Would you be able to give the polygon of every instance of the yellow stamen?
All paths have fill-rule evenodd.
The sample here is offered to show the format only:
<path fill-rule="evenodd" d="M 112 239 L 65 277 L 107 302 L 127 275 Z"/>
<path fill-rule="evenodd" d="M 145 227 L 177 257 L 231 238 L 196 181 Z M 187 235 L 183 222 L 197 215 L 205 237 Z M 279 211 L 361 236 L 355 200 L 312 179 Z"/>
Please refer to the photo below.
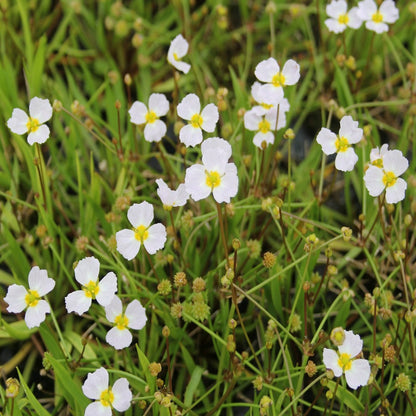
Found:
<path fill-rule="evenodd" d="M 150 111 L 146 114 L 145 118 L 147 123 L 151 123 L 155 122 L 158 118 L 155 112 L 154 111 Z"/>
<path fill-rule="evenodd" d="M 338 365 L 344 370 L 342 371 L 347 371 L 351 369 L 352 365 L 352 362 L 350 354 L 346 353 L 342 353 L 339 357 L 338 361 Z"/>
<path fill-rule="evenodd" d="M 397 177 L 395 175 L 392 171 L 388 171 L 390 172 L 386 172 L 383 177 L 382 180 L 384 184 L 387 188 L 394 185 L 397 181 Z"/>
<path fill-rule="evenodd" d="M 99 291 L 100 290 L 98 285 L 97 282 L 92 281 L 88 281 L 90 282 L 82 288 L 86 296 L 86 297 L 90 298 L 95 299 Z"/>
<path fill-rule="evenodd" d="M 383 15 L 378 11 L 372 15 L 372 21 L 376 23 L 381 23 L 383 20 Z"/>
<path fill-rule="evenodd" d="M 38 303 L 40 299 L 39 293 L 35 290 L 28 290 L 28 292 L 25 297 L 25 301 L 27 306 L 30 307 L 35 307 Z"/>
<path fill-rule="evenodd" d="M 275 87 L 284 86 L 285 84 L 285 76 L 280 72 L 276 74 L 275 74 L 272 79 L 272 83 Z"/>
<path fill-rule="evenodd" d="M 30 118 L 29 116 L 29 119 L 26 125 L 28 132 L 31 133 L 36 132 L 40 125 L 39 121 L 35 118 Z"/>
<path fill-rule="evenodd" d="M 135 235 L 136 240 L 137 240 L 143 243 L 148 237 L 149 235 L 149 233 L 144 225 L 141 225 L 134 229 Z"/>
<path fill-rule="evenodd" d="M 344 137 L 338 137 L 336 140 L 335 145 L 338 153 L 339 152 L 343 152 L 347 151 L 350 146 L 349 142 L 347 141 L 349 140 Z"/>
<path fill-rule="evenodd" d="M 346 25 L 348 23 L 349 19 L 348 14 L 341 14 L 338 18 L 338 23 L 340 24 L 344 24 Z"/>
<path fill-rule="evenodd" d="M 220 174 L 216 171 L 212 171 L 210 172 L 206 171 L 206 185 L 210 187 L 212 189 L 220 185 L 221 181 L 221 179 Z"/>
<path fill-rule="evenodd" d="M 129 321 L 127 317 L 122 314 L 121 314 L 116 317 L 114 322 L 119 330 L 127 329 Z"/>
<path fill-rule="evenodd" d="M 382 168 L 383 168 L 383 162 L 382 158 L 378 158 L 380 159 L 377 159 L 371 162 L 371 164 L 377 167 Z"/>
<path fill-rule="evenodd" d="M 200 128 L 203 122 L 203 118 L 198 114 L 194 114 L 191 119 L 190 121 L 192 126 L 195 128 Z"/>
<path fill-rule="evenodd" d="M 273 106 L 273 104 L 271 104 L 261 103 L 261 106 L 267 110 L 271 109 Z"/>
<path fill-rule="evenodd" d="M 175 51 L 173 54 L 173 56 L 175 61 L 178 61 L 180 59 L 176 53 Z"/>
<path fill-rule="evenodd" d="M 112 406 L 112 404 L 114 400 L 114 395 L 112 392 L 111 387 L 109 387 L 109 388 L 103 391 L 102 392 L 100 395 L 100 401 L 103 406 L 106 407 Z"/>
<path fill-rule="evenodd" d="M 270 122 L 265 119 L 259 122 L 258 127 L 258 128 L 260 132 L 265 134 L 266 133 L 269 131 L 270 131 Z"/>

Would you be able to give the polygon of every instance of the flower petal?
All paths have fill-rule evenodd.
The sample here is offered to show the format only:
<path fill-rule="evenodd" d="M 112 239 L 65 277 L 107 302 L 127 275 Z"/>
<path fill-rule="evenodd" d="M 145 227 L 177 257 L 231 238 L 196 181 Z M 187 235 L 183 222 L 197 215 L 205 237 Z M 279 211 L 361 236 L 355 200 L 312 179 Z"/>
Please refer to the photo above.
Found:
<path fill-rule="evenodd" d="M 409 164 L 408 160 L 403 155 L 401 151 L 397 150 L 391 150 L 386 153 L 383 157 L 383 167 L 386 172 L 392 171 L 396 176 L 399 176 L 405 172 L 408 168 Z"/>
<path fill-rule="evenodd" d="M 104 390 L 108 389 L 109 381 L 109 375 L 106 369 L 102 367 L 92 373 L 88 373 L 87 379 L 83 383 L 82 390 L 84 394 L 87 398 L 95 400 L 99 400 L 101 394 Z"/>
<path fill-rule="evenodd" d="M 117 350 L 125 348 L 131 345 L 132 339 L 133 338 L 131 333 L 128 329 L 124 328 L 125 329 L 120 329 L 116 326 L 108 331 L 106 335 L 106 342 L 112 346 Z"/>
<path fill-rule="evenodd" d="M 88 311 L 90 307 L 92 302 L 91 298 L 86 296 L 84 290 L 78 290 L 68 294 L 65 298 L 65 302 L 66 308 L 68 313 L 74 312 L 80 315 Z"/>
<path fill-rule="evenodd" d="M 150 95 L 149 100 L 149 110 L 153 111 L 158 117 L 159 117 L 163 116 L 167 114 L 169 110 L 169 102 L 164 94 L 158 93 L 154 93 Z"/>
<path fill-rule="evenodd" d="M 237 169 L 235 163 L 228 163 L 225 168 L 225 172 L 221 179 L 221 184 L 213 189 L 213 196 L 215 200 L 219 203 L 224 202 L 229 203 L 231 197 L 233 197 L 237 194 L 238 190 L 238 182 Z"/>
<path fill-rule="evenodd" d="M 332 370 L 334 374 L 336 377 L 340 377 L 342 374 L 342 370 L 341 366 L 339 366 L 338 362 L 339 358 L 338 354 L 333 350 L 332 349 L 324 348 L 323 351 L 323 362 L 326 368 Z"/>
<path fill-rule="evenodd" d="M 120 378 L 113 384 L 112 391 L 114 395 L 113 407 L 120 412 L 124 412 L 130 407 L 130 403 L 132 399 L 132 394 L 129 388 L 129 384 L 126 378 Z"/>
<path fill-rule="evenodd" d="M 284 75 L 285 79 L 284 85 L 293 85 L 297 83 L 300 77 L 300 67 L 298 63 L 292 59 L 290 59 L 286 61 L 282 70 L 282 74 Z"/>
<path fill-rule="evenodd" d="M 84 416 L 112 416 L 111 406 L 103 406 L 100 401 L 96 401 L 92 403 L 91 403 L 86 407 L 85 411 Z"/>
<path fill-rule="evenodd" d="M 384 175 L 383 170 L 375 166 L 370 166 L 365 173 L 364 178 L 365 185 L 371 196 L 375 197 L 381 194 L 384 190 L 385 186 L 383 182 L 383 177 Z"/>
<path fill-rule="evenodd" d="M 180 131 L 179 134 L 179 140 L 187 147 L 193 147 L 202 142 L 203 137 L 201 128 L 197 127 L 194 127 L 190 124 L 186 124 L 188 125 L 183 126 Z"/>
<path fill-rule="evenodd" d="M 80 284 L 85 285 L 89 283 L 90 281 L 97 282 L 99 273 L 100 265 L 99 260 L 92 256 L 91 257 L 87 257 L 79 261 L 77 265 L 74 270 L 75 278 Z"/>
<path fill-rule="evenodd" d="M 345 371 L 345 375 L 348 386 L 353 389 L 357 389 L 360 386 L 365 386 L 368 382 L 370 376 L 371 370 L 368 360 L 362 359 L 356 359 L 351 362 L 351 367 L 349 370 Z"/>
<path fill-rule="evenodd" d="M 53 109 L 48 99 L 42 99 L 38 97 L 35 97 L 31 99 L 29 106 L 29 113 L 31 118 L 35 118 L 41 124 L 49 120 L 52 116 Z"/>
<path fill-rule="evenodd" d="M 324 21 L 325 25 L 327 26 L 328 30 L 336 34 L 341 33 L 346 29 L 347 25 L 343 24 L 341 24 L 335 19 L 329 18 Z"/>
<path fill-rule="evenodd" d="M 39 300 L 35 307 L 28 307 L 25 316 L 25 321 L 29 329 L 34 327 L 38 327 L 45 319 L 46 313 L 50 313 L 50 305 L 44 300 Z"/>
<path fill-rule="evenodd" d="M 259 123 L 261 122 L 262 118 L 260 114 L 255 110 L 251 109 L 244 114 L 244 124 L 245 128 L 251 131 L 257 131 L 258 129 Z"/>
<path fill-rule="evenodd" d="M 146 313 L 145 309 L 139 301 L 135 299 L 127 305 L 126 311 L 125 312 L 125 316 L 129 319 L 128 327 L 135 330 L 139 330 L 143 328 L 147 321 Z"/>
<path fill-rule="evenodd" d="M 13 284 L 8 288 L 7 294 L 4 298 L 4 301 L 8 303 L 7 311 L 11 313 L 19 313 L 23 311 L 27 306 L 25 298 L 28 293 L 25 287 L 21 285 Z"/>
<path fill-rule="evenodd" d="M 256 133 L 253 139 L 253 142 L 258 148 L 263 149 L 262 144 L 264 142 L 266 143 L 266 147 L 269 144 L 273 144 L 274 142 L 274 135 L 273 133 L 269 131 L 270 132 L 264 133 L 260 132 Z"/>
<path fill-rule="evenodd" d="M 206 178 L 205 169 L 203 165 L 197 164 L 191 166 L 186 169 L 185 178 L 185 186 L 186 190 L 190 195 L 193 200 L 197 201 L 206 198 L 211 193 L 211 189 L 206 183 Z"/>
<path fill-rule="evenodd" d="M 331 17 L 337 20 L 339 16 L 345 14 L 347 10 L 347 4 L 345 0 L 332 0 L 331 3 L 326 6 L 326 13 Z"/>
<path fill-rule="evenodd" d="M 353 333 L 353 331 L 346 330 L 344 333 L 345 336 L 343 344 L 339 346 L 339 350 L 340 354 L 345 353 L 349 354 L 352 358 L 356 357 L 362 351 L 363 343 L 363 342 L 359 335 Z"/>
<path fill-rule="evenodd" d="M 390 204 L 397 203 L 405 198 L 405 192 L 407 188 L 407 184 L 405 180 L 401 178 L 398 178 L 395 184 L 391 186 L 386 188 L 386 202 Z"/>
<path fill-rule="evenodd" d="M 390 23 L 394 23 L 399 17 L 399 10 L 397 9 L 393 0 L 385 0 L 380 6 L 379 10 L 383 17 L 383 22 Z"/>
<path fill-rule="evenodd" d="M 211 133 L 214 132 L 216 124 L 219 120 L 219 116 L 218 109 L 216 105 L 211 103 L 206 106 L 205 107 L 202 111 L 201 116 L 203 120 L 201 127 L 204 131 Z"/>
<path fill-rule="evenodd" d="M 344 116 L 340 121 L 339 137 L 345 137 L 351 145 L 359 142 L 363 136 L 363 130 L 358 127 L 358 121 L 354 121 L 351 116 Z"/>
<path fill-rule="evenodd" d="M 200 113 L 200 102 L 199 98 L 196 94 L 192 93 L 187 95 L 186 95 L 178 105 L 177 108 L 177 114 L 182 118 L 186 120 L 191 120 L 192 116 Z"/>
<path fill-rule="evenodd" d="M 136 125 L 140 125 L 146 123 L 146 115 L 148 112 L 148 110 L 145 104 L 141 102 L 137 101 L 135 101 L 132 105 L 128 112 L 130 116 L 130 121 Z"/>
<path fill-rule="evenodd" d="M 352 171 L 357 161 L 358 161 L 358 157 L 352 147 L 349 147 L 346 151 L 340 152 L 337 153 L 335 160 L 335 166 L 338 170 L 346 172 L 347 171 Z"/>
<path fill-rule="evenodd" d="M 29 288 L 38 292 L 39 296 L 43 296 L 52 291 L 55 286 L 55 281 L 51 278 L 49 278 L 47 274 L 47 270 L 41 270 L 38 266 L 34 266 L 30 271 L 28 277 Z"/>
<path fill-rule="evenodd" d="M 145 201 L 141 202 L 143 203 L 138 204 L 136 203 L 131 206 L 128 211 L 127 214 L 128 219 L 132 226 L 136 228 L 141 225 L 148 227 L 151 223 L 153 221 L 154 215 L 153 205 Z"/>
<path fill-rule="evenodd" d="M 335 145 L 337 138 L 336 134 L 327 128 L 323 127 L 319 132 L 316 139 L 319 144 L 321 145 L 322 149 L 322 150 L 326 155 L 330 155 L 337 152 L 336 145 Z"/>
<path fill-rule="evenodd" d="M 122 302 L 120 298 L 116 295 L 114 295 L 111 301 L 108 305 L 105 306 L 105 311 L 106 317 L 108 321 L 114 323 L 116 317 L 122 314 Z"/>
<path fill-rule="evenodd" d="M 43 144 L 49 137 L 50 133 L 49 127 L 46 125 L 40 125 L 37 129 L 36 131 L 29 133 L 29 134 L 27 138 L 27 142 L 31 145 L 35 143 Z"/>
<path fill-rule="evenodd" d="M 18 108 L 15 108 L 12 113 L 12 117 L 8 119 L 7 124 L 8 128 L 14 133 L 19 134 L 23 134 L 27 132 L 28 131 L 27 124 L 29 120 L 29 116 L 22 110 Z"/>
<path fill-rule="evenodd" d="M 141 242 L 135 238 L 135 233 L 131 230 L 125 229 L 117 232 L 116 234 L 117 250 L 122 256 L 128 260 L 132 260 L 137 255 L 140 250 Z"/>
<path fill-rule="evenodd" d="M 166 125 L 163 121 L 159 120 L 155 120 L 155 121 L 151 123 L 147 123 L 144 130 L 144 137 L 146 141 L 151 142 L 158 142 L 165 136 L 167 129 Z"/>
<path fill-rule="evenodd" d="M 144 240 L 143 244 L 146 250 L 150 254 L 155 254 L 156 252 L 164 247 L 167 237 L 165 225 L 159 223 L 155 224 L 148 228 L 148 234 L 149 232 L 148 239 Z"/>
<path fill-rule="evenodd" d="M 114 296 L 117 291 L 117 278 L 114 272 L 109 272 L 102 278 L 98 285 L 99 289 L 98 294 L 97 292 L 96 298 L 97 302 L 102 306 L 107 306 L 112 300 Z"/>
<path fill-rule="evenodd" d="M 277 62 L 274 58 L 271 57 L 266 60 L 264 60 L 257 64 L 256 68 L 255 69 L 255 76 L 256 76 L 258 80 L 263 82 L 268 83 L 272 82 L 273 76 L 280 72 L 280 68 Z"/>
<path fill-rule="evenodd" d="M 275 86 L 272 84 L 264 84 L 259 88 L 258 95 L 260 99 L 262 104 L 275 105 L 279 104 L 283 99 L 284 97 L 283 88 L 280 86 Z"/>

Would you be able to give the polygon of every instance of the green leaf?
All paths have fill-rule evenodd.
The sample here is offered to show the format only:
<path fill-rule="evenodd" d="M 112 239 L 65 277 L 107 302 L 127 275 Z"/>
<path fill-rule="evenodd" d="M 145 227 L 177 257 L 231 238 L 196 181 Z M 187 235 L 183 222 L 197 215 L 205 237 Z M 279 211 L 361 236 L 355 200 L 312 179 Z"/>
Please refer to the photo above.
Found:
<path fill-rule="evenodd" d="M 0 338 L 12 338 L 16 340 L 24 340 L 28 339 L 31 335 L 37 331 L 37 328 L 31 329 L 28 328 L 24 320 L 17 321 L 9 324 L 2 319 L 1 321 L 2 325 L 0 328 Z"/>
<path fill-rule="evenodd" d="M 189 382 L 185 392 L 184 401 L 185 407 L 189 407 L 192 403 L 194 395 L 201 380 L 202 375 L 204 370 L 201 366 L 196 366 L 191 376 L 191 378 Z"/>
<path fill-rule="evenodd" d="M 364 411 L 364 404 L 352 393 L 344 387 L 339 384 L 335 394 L 338 399 L 350 409 L 356 412 L 360 412 Z M 334 391 L 336 383 L 333 381 L 328 381 L 328 386 L 332 392 Z"/>
<path fill-rule="evenodd" d="M 35 411 L 37 416 L 50 416 L 50 413 L 43 408 L 43 407 L 36 398 L 26 383 L 25 379 L 24 378 L 20 372 L 18 368 L 17 369 L 18 374 L 21 386 L 22 386 L 28 400 L 30 404 L 33 408 Z"/>
<path fill-rule="evenodd" d="M 72 375 L 70 371 L 59 361 L 49 354 L 48 359 L 54 370 L 56 383 L 58 384 L 61 391 L 66 400 L 71 407 L 71 408 L 75 410 L 74 414 L 83 414 L 84 411 L 87 405 L 90 403 L 87 397 L 83 394 L 80 380 Z"/>

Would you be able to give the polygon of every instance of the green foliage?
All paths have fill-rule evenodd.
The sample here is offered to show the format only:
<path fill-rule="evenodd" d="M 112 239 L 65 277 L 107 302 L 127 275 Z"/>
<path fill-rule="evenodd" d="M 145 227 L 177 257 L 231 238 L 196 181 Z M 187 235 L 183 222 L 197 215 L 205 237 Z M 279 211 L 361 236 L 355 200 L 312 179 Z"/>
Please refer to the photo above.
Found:
<path fill-rule="evenodd" d="M 46 270 L 57 286 L 46 297 L 52 308 L 39 328 L 27 329 L 24 312 L 11 314 L 1 298 L 0 343 L 6 361 L 0 371 L 21 381 L 17 399 L 8 398 L 6 384 L 0 386 L 0 405 L 14 415 L 82 415 L 90 401 L 81 390 L 87 375 L 102 366 L 109 370 L 111 385 L 117 378 L 126 377 L 134 398 L 126 415 L 235 415 L 330 414 L 414 414 L 415 389 L 404 392 L 394 384 L 401 373 L 414 385 L 416 362 L 415 325 L 415 255 L 416 77 L 415 8 L 413 2 L 398 2 L 400 17 L 385 34 L 374 34 L 364 27 L 335 35 L 325 25 L 327 2 L 206 1 L 164 0 L 150 1 L 76 0 L 48 1 L 0 0 L 0 209 L 0 294 L 3 299 L 12 283 L 28 287 L 27 275 L 34 264 Z M 184 182 L 186 168 L 201 161 L 200 145 L 187 149 L 179 142 L 177 104 L 189 93 L 197 94 L 203 107 L 210 102 L 219 108 L 220 120 L 211 136 L 224 137 L 231 145 L 239 180 L 238 193 L 229 204 L 219 204 L 211 197 L 166 211 L 157 194 L 155 180 L 162 177 L 172 189 Z M 92 255 L 100 261 L 100 279 L 110 271 L 117 275 L 118 294 L 125 305 L 137 298 L 146 309 L 147 322 L 143 330 L 132 330 L 133 343 L 120 351 L 105 342 L 111 324 L 97 301 L 83 316 L 66 313 L 65 296 L 80 288 L 73 274 L 78 261 Z M 261 150 L 253 145 L 253 133 L 244 127 L 244 114 L 255 104 L 251 92 L 256 64 L 272 55 L 282 67 L 287 58 L 300 63 L 301 78 L 296 86 L 284 87 L 290 106 L 285 127 L 274 133 L 274 143 Z M 362 178 L 368 168 L 370 150 L 385 143 L 403 152 L 411 165 L 403 177 L 407 182 L 406 198 L 394 206 L 369 195 Z M 129 207 L 144 200 L 154 205 L 155 221 L 169 227 L 165 248 L 149 256 L 142 247 L 134 260 L 126 261 L 116 249 L 116 232 L 131 227 L 126 215 Z M 344 376 L 335 379 L 322 362 L 323 348 L 335 349 L 329 337 L 335 326 L 354 331 L 363 341 L 362 357 L 371 363 L 370 384 L 350 390 Z M 364 130 L 363 139 L 354 147 L 359 159 L 351 173 L 336 171 L 333 156 L 326 157 L 314 139 L 323 126 L 337 133 L 342 115 L 351 115 Z M 25 136 L 12 133 L 6 124 L 15 107 L 26 110 L 33 96 L 55 100 L 53 116 L 47 123 L 52 134 L 44 144 L 29 146 Z M 158 144 L 144 141 L 144 128 L 131 123 L 128 111 L 136 99 L 146 103 L 151 93 L 165 93 L 170 103 L 166 136 Z M 175 71 L 165 58 L 171 41 L 180 32 L 190 43 L 184 60 L 192 65 L 188 75 Z M 182 271 L 187 283 L 178 286 L 173 277 Z M 192 283 L 200 276 L 206 288 L 196 289 Z M 156 376 L 149 368 L 160 363 L 161 370 Z M 292 141 L 284 131 L 291 126 L 295 134 Z M 170 291 L 157 286 L 161 281 L 169 282 Z"/>

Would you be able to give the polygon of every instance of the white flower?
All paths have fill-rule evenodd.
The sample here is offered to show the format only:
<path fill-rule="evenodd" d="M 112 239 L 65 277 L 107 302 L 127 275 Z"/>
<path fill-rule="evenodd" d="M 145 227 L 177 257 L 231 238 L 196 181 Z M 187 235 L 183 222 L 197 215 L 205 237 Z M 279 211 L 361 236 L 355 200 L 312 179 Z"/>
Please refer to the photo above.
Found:
<path fill-rule="evenodd" d="M 163 179 L 157 179 L 156 182 L 158 186 L 157 193 L 163 205 L 164 209 L 170 211 L 174 207 L 181 206 L 185 205 L 189 197 L 189 195 L 185 188 L 185 184 L 180 184 L 176 190 L 171 190 L 164 181 Z"/>
<path fill-rule="evenodd" d="M 223 139 L 216 137 L 205 140 L 201 145 L 202 157 L 202 164 L 196 164 L 187 168 L 185 176 L 185 184 L 186 190 L 195 201 L 208 197 L 211 192 L 214 198 L 218 203 L 225 202 L 229 203 L 231 198 L 237 194 L 238 188 L 238 182 L 237 169 L 234 163 L 227 163 L 230 157 L 232 152 L 230 144 Z"/>
<path fill-rule="evenodd" d="M 187 41 L 183 37 L 180 33 L 172 41 L 169 48 L 167 58 L 168 62 L 172 65 L 178 70 L 183 71 L 186 75 L 189 71 L 191 66 L 187 63 L 180 60 L 187 54 L 189 45 Z"/>
<path fill-rule="evenodd" d="M 163 248 L 167 237 L 165 225 L 158 223 L 159 224 L 150 225 L 154 217 L 154 213 L 153 206 L 149 203 L 145 201 L 139 204 L 135 203 L 129 209 L 127 215 L 129 221 L 133 227 L 133 229 L 124 229 L 116 233 L 117 249 L 122 256 L 128 260 L 132 260 L 138 253 L 142 243 L 149 254 L 155 254 L 156 251 Z"/>
<path fill-rule="evenodd" d="M 260 101 L 267 104 L 278 104 L 283 98 L 283 87 L 296 84 L 300 77 L 300 67 L 294 60 L 290 59 L 285 63 L 281 72 L 280 67 L 276 60 L 272 57 L 262 61 L 255 67 L 255 75 L 259 81 L 266 83 L 260 87 L 259 91 Z"/>
<path fill-rule="evenodd" d="M 359 335 L 355 335 L 352 331 L 344 331 L 345 337 L 344 342 L 338 348 L 338 353 L 330 349 L 324 348 L 323 353 L 323 361 L 326 368 L 332 370 L 335 376 L 336 377 L 340 377 L 344 372 L 348 386 L 353 389 L 357 389 L 359 386 L 363 386 L 367 384 L 370 374 L 370 366 L 368 360 L 362 359 L 355 359 L 356 356 L 361 353 L 362 349 L 363 343 Z"/>
<path fill-rule="evenodd" d="M 94 257 L 86 257 L 78 262 L 78 263 L 74 270 L 76 281 L 82 285 L 82 289 L 69 293 L 65 298 L 65 304 L 68 313 L 75 312 L 80 315 L 88 311 L 94 298 L 102 306 L 108 305 L 117 291 L 117 276 L 112 272 L 107 273 L 102 280 L 98 280 L 100 265 L 99 260 Z"/>
<path fill-rule="evenodd" d="M 165 123 L 158 118 L 165 115 L 169 112 L 169 102 L 164 94 L 152 93 L 149 98 L 148 109 L 144 103 L 137 101 L 133 103 L 129 111 L 131 122 L 138 125 L 145 124 L 144 135 L 145 140 L 149 142 L 157 142 L 161 140 L 166 133 L 167 129 Z"/>
<path fill-rule="evenodd" d="M 203 137 L 202 134 L 202 130 L 211 133 L 215 130 L 216 124 L 219 118 L 218 108 L 212 103 L 205 106 L 201 113 L 200 109 L 201 109 L 200 101 L 197 95 L 191 93 L 184 97 L 177 107 L 177 113 L 182 118 L 189 121 L 189 124 L 182 127 L 179 133 L 179 140 L 187 146 L 187 147 L 192 146 L 192 147 L 202 142 Z"/>
<path fill-rule="evenodd" d="M 52 107 L 48 99 L 43 99 L 36 97 L 31 99 L 29 106 L 29 115 L 21 109 L 15 108 L 12 113 L 12 117 L 7 120 L 7 125 L 12 132 L 18 134 L 23 134 L 28 132 L 27 142 L 31 145 L 37 143 L 42 144 L 49 138 L 50 132 L 49 127 L 43 124 L 52 117 Z"/>
<path fill-rule="evenodd" d="M 323 152 L 327 155 L 337 153 L 335 160 L 335 168 L 342 171 L 352 171 L 358 159 L 358 157 L 351 145 L 359 142 L 362 138 L 363 134 L 363 130 L 358 127 L 358 122 L 353 120 L 351 116 L 344 116 L 340 121 L 340 128 L 338 136 L 330 130 L 326 128 L 322 128 L 318 134 L 317 141 L 322 147 Z"/>
<path fill-rule="evenodd" d="M 258 147 L 262 149 L 262 143 L 270 144 L 274 144 L 274 134 L 271 132 L 283 128 L 286 124 L 286 116 L 285 114 L 290 108 L 288 100 L 284 98 L 277 106 L 271 106 L 269 107 L 264 105 L 256 106 L 244 114 L 244 124 L 246 129 L 257 132 L 253 139 L 253 143 Z"/>
<path fill-rule="evenodd" d="M 393 0 L 386 0 L 381 4 L 379 8 L 374 0 L 363 0 L 358 3 L 358 12 L 357 10 L 358 17 L 365 21 L 366 28 L 375 32 L 380 33 L 387 32 L 389 28 L 387 23 L 394 23 L 399 17 L 399 10 L 397 9 Z"/>
<path fill-rule="evenodd" d="M 112 416 L 113 412 L 112 409 L 115 409 L 120 412 L 126 411 L 130 406 L 132 398 L 132 394 L 129 388 L 129 384 L 127 378 L 121 378 L 116 381 L 113 386 L 109 386 L 109 375 L 106 369 L 102 367 L 91 373 L 89 373 L 82 387 L 82 390 L 85 396 L 95 401 L 87 406 L 85 410 L 84 416 Z"/>
<path fill-rule="evenodd" d="M 357 13 L 359 8 L 355 7 L 351 9 L 351 10 L 347 12 L 347 2 L 344 0 L 334 0 L 326 6 L 326 12 L 330 18 L 325 20 L 325 24 L 331 32 L 337 33 L 341 33 L 348 27 L 355 29 L 357 29 L 361 26 L 362 22 Z"/>
<path fill-rule="evenodd" d="M 128 304 L 124 313 L 123 312 L 122 302 L 118 296 L 114 296 L 110 304 L 105 307 L 105 311 L 107 320 L 116 325 L 106 334 L 106 341 L 116 349 L 119 350 L 128 347 L 132 341 L 132 335 L 128 328 L 136 330 L 140 330 L 145 326 L 147 319 L 145 312 L 145 309 L 138 300 L 134 300 Z"/>
<path fill-rule="evenodd" d="M 364 176 L 365 185 L 371 196 L 375 197 L 381 194 L 386 189 L 386 202 L 390 204 L 399 202 L 404 199 L 407 186 L 406 180 L 398 177 L 406 171 L 409 165 L 408 161 L 399 150 L 388 150 L 385 147 L 385 151 L 382 156 L 382 162 L 376 165 L 374 164 L 370 165 Z"/>
<path fill-rule="evenodd" d="M 19 313 L 26 309 L 25 321 L 28 328 L 38 327 L 45 319 L 46 313 L 50 313 L 50 306 L 47 301 L 40 298 L 51 291 L 52 291 L 55 286 L 55 281 L 47 276 L 47 270 L 41 270 L 37 265 L 30 270 L 28 277 L 29 291 L 24 286 L 14 284 L 9 287 L 4 301 L 8 303 L 7 311 L 13 313 Z"/>
<path fill-rule="evenodd" d="M 382 168 L 383 166 L 383 159 L 384 155 L 388 152 L 388 144 L 383 144 L 380 148 L 376 147 L 370 151 L 370 163 L 375 166 Z"/>

